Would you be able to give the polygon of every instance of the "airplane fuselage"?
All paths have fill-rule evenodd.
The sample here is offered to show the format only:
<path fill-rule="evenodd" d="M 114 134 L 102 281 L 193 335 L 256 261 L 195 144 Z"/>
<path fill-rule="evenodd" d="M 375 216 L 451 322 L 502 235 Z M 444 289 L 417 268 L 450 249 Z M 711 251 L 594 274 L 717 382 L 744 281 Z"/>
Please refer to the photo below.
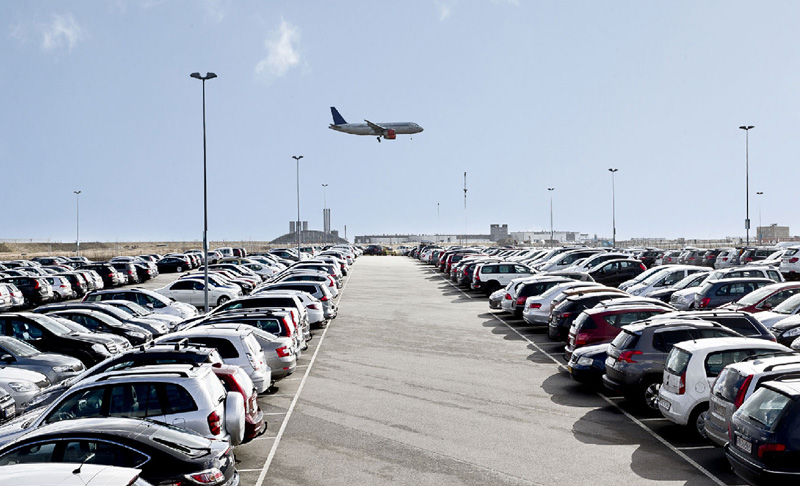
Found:
<path fill-rule="evenodd" d="M 365 123 L 349 123 L 338 125 L 331 124 L 329 128 L 336 131 L 357 135 L 381 136 L 385 134 L 385 130 L 376 129 Z M 415 123 L 406 122 L 394 123 L 377 123 L 387 130 L 393 130 L 397 134 L 413 134 L 422 132 L 424 129 Z"/>

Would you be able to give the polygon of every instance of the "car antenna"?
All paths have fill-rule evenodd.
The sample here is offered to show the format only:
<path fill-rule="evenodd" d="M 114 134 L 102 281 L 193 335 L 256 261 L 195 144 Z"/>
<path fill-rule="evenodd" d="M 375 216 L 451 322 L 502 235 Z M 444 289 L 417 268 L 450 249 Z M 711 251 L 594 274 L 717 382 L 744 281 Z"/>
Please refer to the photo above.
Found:
<path fill-rule="evenodd" d="M 83 465 L 95 457 L 95 453 L 92 452 L 87 455 L 83 460 L 79 466 L 71 473 L 75 474 L 80 474 Z"/>

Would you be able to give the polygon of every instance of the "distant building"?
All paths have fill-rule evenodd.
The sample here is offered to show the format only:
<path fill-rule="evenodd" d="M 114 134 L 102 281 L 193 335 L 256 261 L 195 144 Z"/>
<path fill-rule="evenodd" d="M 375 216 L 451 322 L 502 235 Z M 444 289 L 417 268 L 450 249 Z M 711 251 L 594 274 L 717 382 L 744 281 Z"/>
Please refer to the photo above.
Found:
<path fill-rule="evenodd" d="M 507 239 L 509 235 L 508 230 L 508 224 L 490 224 L 490 234 L 489 239 L 495 242 Z"/>
<path fill-rule="evenodd" d="M 779 226 L 776 224 L 772 224 L 768 226 L 761 226 L 757 227 L 757 238 L 763 242 L 773 242 L 784 241 L 790 239 L 790 228 L 787 226 Z"/>

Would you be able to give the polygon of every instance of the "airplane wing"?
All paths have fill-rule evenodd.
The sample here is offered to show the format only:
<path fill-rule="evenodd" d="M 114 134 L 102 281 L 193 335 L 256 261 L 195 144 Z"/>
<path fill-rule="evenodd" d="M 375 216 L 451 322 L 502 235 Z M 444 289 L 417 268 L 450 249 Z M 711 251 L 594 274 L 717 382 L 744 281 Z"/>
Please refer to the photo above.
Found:
<path fill-rule="evenodd" d="M 386 128 L 383 127 L 377 124 L 365 119 L 364 121 L 368 124 L 368 126 L 374 130 L 379 131 L 386 131 Z"/>

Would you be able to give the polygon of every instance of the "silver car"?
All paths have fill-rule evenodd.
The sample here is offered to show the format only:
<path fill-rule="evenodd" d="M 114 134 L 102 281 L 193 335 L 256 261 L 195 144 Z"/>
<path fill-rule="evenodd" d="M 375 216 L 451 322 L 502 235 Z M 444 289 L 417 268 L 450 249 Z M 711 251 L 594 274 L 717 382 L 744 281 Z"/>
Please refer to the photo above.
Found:
<path fill-rule="evenodd" d="M 12 396 L 15 401 L 15 408 L 17 415 L 24 409 L 23 405 L 32 399 L 40 390 L 50 385 L 49 381 L 46 376 L 40 373 L 19 368 L 5 367 L 0 367 L 0 387 Z"/>
<path fill-rule="evenodd" d="M 78 375 L 86 369 L 83 363 L 76 358 L 62 354 L 42 352 L 25 342 L 9 336 L 0 336 L 0 362 L 16 368 L 38 372 L 46 376 L 50 383 L 55 384 Z"/>

